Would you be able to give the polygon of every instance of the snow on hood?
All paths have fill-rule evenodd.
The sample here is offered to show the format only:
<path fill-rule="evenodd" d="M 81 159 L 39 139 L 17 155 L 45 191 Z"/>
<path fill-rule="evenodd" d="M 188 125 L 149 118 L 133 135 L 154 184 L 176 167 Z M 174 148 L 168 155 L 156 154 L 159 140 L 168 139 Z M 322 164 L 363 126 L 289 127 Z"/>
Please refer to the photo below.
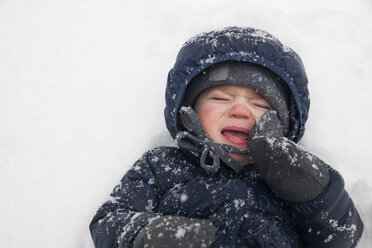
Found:
<path fill-rule="evenodd" d="M 281 77 L 288 86 L 291 92 L 290 105 L 290 126 L 289 139 L 296 142 L 300 140 L 304 133 L 305 124 L 308 117 L 308 112 L 310 103 L 307 85 L 308 81 L 304 67 L 300 57 L 291 49 L 283 44 L 276 38 L 270 34 L 264 31 L 251 28 L 228 27 L 223 29 L 200 34 L 192 38 L 186 42 L 178 53 L 174 67 L 169 71 L 166 90 L 166 106 L 164 112 L 167 127 L 173 138 L 182 129 L 178 121 L 178 112 L 182 104 L 187 86 L 194 77 L 206 68 L 214 64 L 228 60 L 249 62 L 261 65 L 269 69 Z"/>

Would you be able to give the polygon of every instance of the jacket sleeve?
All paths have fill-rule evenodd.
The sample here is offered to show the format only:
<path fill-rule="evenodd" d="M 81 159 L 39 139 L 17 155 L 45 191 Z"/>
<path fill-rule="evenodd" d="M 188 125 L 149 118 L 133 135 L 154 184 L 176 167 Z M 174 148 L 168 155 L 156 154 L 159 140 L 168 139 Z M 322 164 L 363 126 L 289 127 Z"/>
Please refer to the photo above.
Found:
<path fill-rule="evenodd" d="M 347 248 L 356 246 L 363 232 L 363 223 L 355 206 L 352 200 L 344 189 L 344 181 L 342 177 L 336 170 L 329 168 L 330 179 L 328 185 L 316 199 L 302 204 L 289 203 L 289 206 L 297 222 L 297 227 L 304 247 L 330 247 Z"/>
<path fill-rule="evenodd" d="M 154 177 L 150 165 L 149 159 L 146 153 L 142 158 L 138 160 L 130 170 L 123 177 L 120 184 L 116 186 L 111 194 L 110 200 L 105 203 L 100 207 L 89 226 L 93 241 L 96 248 L 109 248 L 132 247 L 134 239 L 140 229 L 146 225 L 152 219 L 160 215 L 152 211 L 157 205 L 156 189 L 154 187 Z"/>

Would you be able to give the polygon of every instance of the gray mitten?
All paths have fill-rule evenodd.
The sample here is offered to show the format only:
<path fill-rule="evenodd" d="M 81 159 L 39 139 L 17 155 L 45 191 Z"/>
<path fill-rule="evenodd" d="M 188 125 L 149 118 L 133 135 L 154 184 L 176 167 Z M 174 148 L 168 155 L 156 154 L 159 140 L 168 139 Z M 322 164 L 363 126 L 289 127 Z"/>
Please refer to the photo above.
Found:
<path fill-rule="evenodd" d="M 134 242 L 133 248 L 166 248 L 189 247 L 193 247 L 197 248 L 201 247 L 205 248 L 209 247 L 215 239 L 215 235 L 216 229 L 211 222 L 201 219 L 195 219 L 178 216 L 162 216 L 153 220 L 142 229 L 137 236 Z"/>
<path fill-rule="evenodd" d="M 252 157 L 254 164 L 264 180 L 276 195 L 282 199 L 288 201 L 300 203 L 313 200 L 320 194 L 327 184 L 329 180 L 328 167 L 323 161 L 314 155 L 306 151 L 295 143 L 283 137 L 283 128 L 275 110 L 270 110 L 259 118 L 251 129 L 248 148 L 250 156 Z"/>

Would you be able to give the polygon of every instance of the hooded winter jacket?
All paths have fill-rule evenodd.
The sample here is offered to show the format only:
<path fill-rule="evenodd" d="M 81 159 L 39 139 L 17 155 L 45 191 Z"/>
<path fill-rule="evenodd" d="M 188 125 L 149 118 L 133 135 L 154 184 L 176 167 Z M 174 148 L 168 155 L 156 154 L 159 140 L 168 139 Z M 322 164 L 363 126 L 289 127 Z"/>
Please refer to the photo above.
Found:
<path fill-rule="evenodd" d="M 217 172 L 209 173 L 200 166 L 199 159 L 200 154 L 175 147 L 159 147 L 144 154 L 123 177 L 119 185 L 115 187 L 109 200 L 98 210 L 91 223 L 90 228 L 95 247 L 99 248 L 116 247 L 132 247 L 137 234 L 152 220 L 160 216 L 170 215 L 210 220 L 217 230 L 213 247 L 355 247 L 363 232 L 363 224 L 353 203 L 344 188 L 344 181 L 337 171 L 330 169 L 328 185 L 316 199 L 301 204 L 282 201 L 271 191 L 253 166 L 247 166 L 238 173 L 226 166 L 221 166 Z M 271 70 L 281 77 L 291 91 L 290 108 L 290 128 L 289 139 L 297 143 L 304 133 L 304 126 L 308 116 L 309 103 L 306 74 L 299 56 L 289 48 L 284 46 L 273 36 L 261 30 L 232 27 L 199 35 L 186 42 L 180 51 L 173 69 L 169 72 L 166 93 L 166 101 L 165 116 L 167 127 L 173 137 L 182 130 L 179 121 L 178 112 L 181 106 L 187 86 L 195 76 L 209 66 L 226 60 L 244 61 L 261 65 Z"/>

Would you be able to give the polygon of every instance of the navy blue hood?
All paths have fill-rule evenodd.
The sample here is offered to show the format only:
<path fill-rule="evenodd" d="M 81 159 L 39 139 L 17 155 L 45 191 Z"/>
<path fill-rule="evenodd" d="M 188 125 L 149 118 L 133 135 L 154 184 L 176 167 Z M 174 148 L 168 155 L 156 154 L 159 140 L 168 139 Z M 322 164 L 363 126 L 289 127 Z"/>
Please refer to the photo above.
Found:
<path fill-rule="evenodd" d="M 179 52 L 174 67 L 169 71 L 166 92 L 166 106 L 164 111 L 166 123 L 168 129 L 173 138 L 178 132 L 183 131 L 178 120 L 178 113 L 183 101 L 187 86 L 196 75 L 211 65 L 225 61 L 242 61 L 257 64 L 265 67 L 272 71 L 282 78 L 290 90 L 290 126 L 289 139 L 297 143 L 304 134 L 304 129 L 308 116 L 310 102 L 308 88 L 307 89 L 308 81 L 304 67 L 300 57 L 291 49 L 284 45 L 276 38 L 267 32 L 257 29 L 249 28 L 229 27 L 224 29 L 200 34 L 192 38 L 185 43 Z"/>

